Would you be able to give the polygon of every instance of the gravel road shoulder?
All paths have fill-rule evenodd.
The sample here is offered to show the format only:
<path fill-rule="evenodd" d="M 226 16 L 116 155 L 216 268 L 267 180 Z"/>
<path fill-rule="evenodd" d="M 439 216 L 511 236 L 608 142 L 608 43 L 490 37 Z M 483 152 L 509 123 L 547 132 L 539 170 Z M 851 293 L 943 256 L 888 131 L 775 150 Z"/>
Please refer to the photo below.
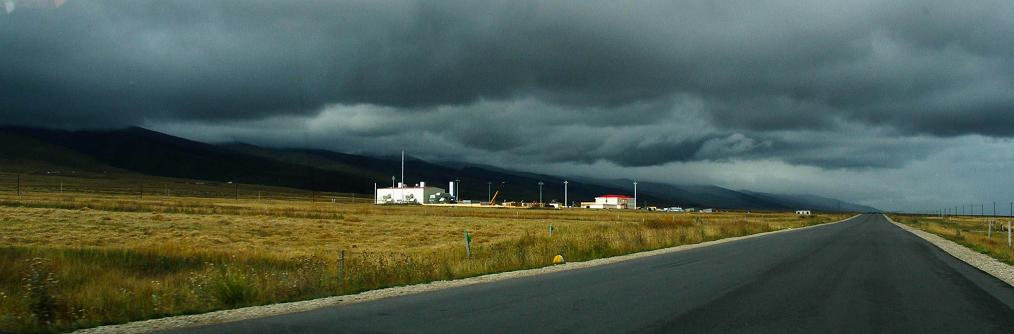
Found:
<path fill-rule="evenodd" d="M 945 252 L 962 261 L 984 272 L 989 274 L 1014 287 L 1014 266 L 1006 264 L 984 254 L 978 252 L 934 234 L 912 227 L 894 221 L 885 215 L 888 221 L 905 230 L 929 242 Z"/>

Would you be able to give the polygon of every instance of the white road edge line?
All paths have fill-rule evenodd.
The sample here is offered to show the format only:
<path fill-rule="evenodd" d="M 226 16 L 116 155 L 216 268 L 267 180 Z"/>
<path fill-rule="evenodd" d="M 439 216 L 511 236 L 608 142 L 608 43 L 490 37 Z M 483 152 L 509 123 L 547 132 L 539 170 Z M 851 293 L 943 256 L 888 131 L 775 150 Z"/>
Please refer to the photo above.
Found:
<path fill-rule="evenodd" d="M 390 297 L 421 293 L 471 285 L 599 266 L 641 258 L 683 251 L 785 232 L 797 231 L 840 223 L 858 217 L 858 214 L 842 220 L 798 228 L 791 228 L 737 237 L 733 237 L 693 244 L 672 247 L 580 262 L 569 262 L 564 264 L 539 268 L 491 274 L 461 279 L 441 281 L 366 291 L 352 295 L 335 296 L 309 300 L 223 310 L 199 314 L 176 316 L 82 329 L 74 332 L 80 334 L 101 333 L 128 334 L 179 329 L 246 320 L 307 311 L 328 307 L 371 301 Z"/>
<path fill-rule="evenodd" d="M 884 217 L 893 224 L 927 241 L 943 251 L 960 260 L 1014 287 L 1014 266 L 1009 265 L 991 257 L 944 238 L 932 233 L 928 232 L 896 222 L 885 214 Z"/>

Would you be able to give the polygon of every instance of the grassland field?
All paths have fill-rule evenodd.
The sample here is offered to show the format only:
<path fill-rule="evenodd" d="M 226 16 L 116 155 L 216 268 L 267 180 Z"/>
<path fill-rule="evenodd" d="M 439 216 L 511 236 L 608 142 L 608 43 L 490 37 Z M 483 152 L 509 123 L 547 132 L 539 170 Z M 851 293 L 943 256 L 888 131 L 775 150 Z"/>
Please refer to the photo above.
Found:
<path fill-rule="evenodd" d="M 676 214 L 659 212 L 400 206 L 381 206 L 352 202 L 351 196 L 332 195 L 333 202 L 292 195 L 285 200 L 245 197 L 239 199 L 77 192 L 66 189 L 58 193 L 50 187 L 17 195 L 10 192 L 0 193 L 0 301 L 0 332 L 55 332 L 153 318 L 361 292 L 365 290 L 547 266 L 557 253 L 574 262 L 749 234 L 826 223 L 846 218 L 846 214 L 819 214 L 805 218 L 789 213 L 750 213 Z M 464 231 L 472 235 L 471 257 L 465 256 Z M 338 252 L 344 251 L 344 269 L 339 276 Z"/>

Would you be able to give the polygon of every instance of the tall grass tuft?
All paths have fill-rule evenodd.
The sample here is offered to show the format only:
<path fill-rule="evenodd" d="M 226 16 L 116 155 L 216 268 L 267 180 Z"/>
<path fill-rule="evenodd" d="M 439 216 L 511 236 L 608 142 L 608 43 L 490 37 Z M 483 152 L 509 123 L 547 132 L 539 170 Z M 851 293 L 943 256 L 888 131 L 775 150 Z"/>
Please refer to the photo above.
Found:
<path fill-rule="evenodd" d="M 244 306 L 254 301 L 256 295 L 256 291 L 249 277 L 251 275 L 231 268 L 227 263 L 211 277 L 209 284 L 211 294 L 219 304 L 229 307 L 233 307 Z"/>
<path fill-rule="evenodd" d="M 42 258 L 33 258 L 26 260 L 29 262 L 27 270 L 22 280 L 29 318 L 34 320 L 37 326 L 42 329 L 48 329 L 53 326 L 53 322 L 59 307 L 57 299 L 53 294 L 55 291 L 59 282 L 56 278 L 49 260 Z"/>

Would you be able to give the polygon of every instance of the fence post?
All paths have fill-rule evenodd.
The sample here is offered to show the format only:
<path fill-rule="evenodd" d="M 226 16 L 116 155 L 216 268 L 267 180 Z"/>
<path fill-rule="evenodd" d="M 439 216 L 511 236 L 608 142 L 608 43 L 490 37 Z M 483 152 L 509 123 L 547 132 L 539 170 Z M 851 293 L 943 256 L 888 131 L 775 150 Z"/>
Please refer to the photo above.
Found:
<path fill-rule="evenodd" d="M 1009 219 L 1007 227 L 1007 237 L 1008 245 L 1009 249 L 1012 245 L 1011 230 L 1011 222 Z"/>
<path fill-rule="evenodd" d="M 469 257 L 471 256 L 470 245 L 472 238 L 470 234 L 465 229 L 464 233 L 464 237 L 466 252 L 466 256 Z"/>
<path fill-rule="evenodd" d="M 552 237 L 554 231 L 554 227 L 551 223 L 549 226 L 549 237 Z"/>
<path fill-rule="evenodd" d="M 344 267 L 345 257 L 343 249 L 339 251 L 338 268 L 338 279 L 339 291 L 342 291 L 344 287 Z"/>
<path fill-rule="evenodd" d="M 987 233 L 988 239 L 992 240 L 991 239 L 991 235 L 993 223 L 994 221 L 990 220 L 988 224 L 988 235 Z"/>

